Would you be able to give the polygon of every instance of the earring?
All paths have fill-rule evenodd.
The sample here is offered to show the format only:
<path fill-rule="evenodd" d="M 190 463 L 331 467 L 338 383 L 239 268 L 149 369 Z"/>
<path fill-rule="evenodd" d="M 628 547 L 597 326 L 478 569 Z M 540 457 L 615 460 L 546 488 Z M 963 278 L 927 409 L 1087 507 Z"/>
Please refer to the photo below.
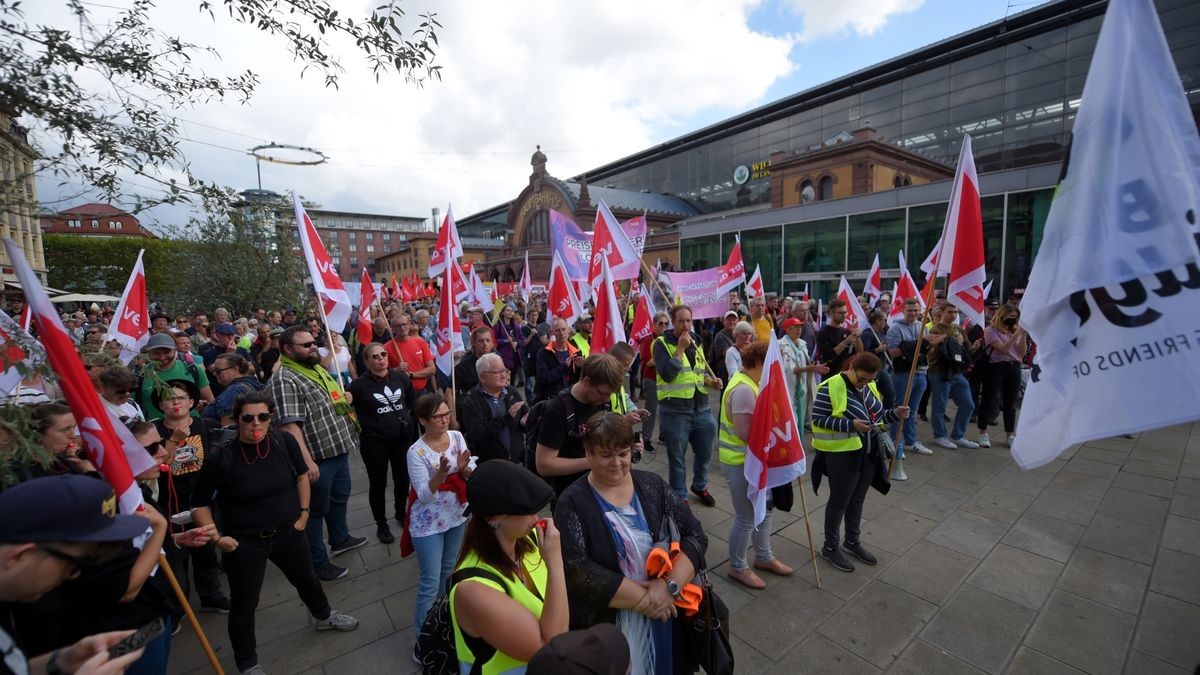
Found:
<path fill-rule="evenodd" d="M 491 529 L 496 530 L 500 527 L 500 525 L 499 521 L 495 521 L 497 522 L 489 522 L 489 525 Z"/>

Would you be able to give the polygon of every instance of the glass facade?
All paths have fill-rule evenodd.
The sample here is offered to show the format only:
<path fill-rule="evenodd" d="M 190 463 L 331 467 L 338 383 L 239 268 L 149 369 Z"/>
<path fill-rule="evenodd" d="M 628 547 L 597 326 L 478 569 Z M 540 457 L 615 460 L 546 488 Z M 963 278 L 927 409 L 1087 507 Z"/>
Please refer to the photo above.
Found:
<path fill-rule="evenodd" d="M 982 173 L 1062 160 L 1103 16 L 1094 16 L 1066 25 L 1059 21 L 1051 29 L 933 67 L 911 65 L 912 74 L 826 102 L 815 102 L 805 110 L 635 166 L 597 175 L 595 183 L 630 190 L 675 194 L 708 213 L 770 202 L 768 161 L 773 151 L 795 152 L 817 145 L 841 132 L 854 130 L 869 122 L 884 138 L 952 166 L 956 163 L 963 133 L 972 134 L 977 170 Z M 1200 109 L 1200 3 L 1189 0 L 1156 0 L 1156 6 L 1192 109 Z M 734 170 L 741 165 L 750 169 L 749 180 L 740 186 L 733 181 Z M 894 235 L 881 235 L 889 247 L 896 248 Z M 859 250 L 852 240 L 850 256 L 853 265 Z"/>
<path fill-rule="evenodd" d="M 761 264 L 765 289 L 772 292 L 799 293 L 808 284 L 813 298 L 829 299 L 836 291 L 839 277 L 846 274 L 852 286 L 858 289 L 878 250 L 887 291 L 897 276 L 898 253 L 904 249 L 909 270 L 919 284 L 925 281 L 919 266 L 941 237 L 948 203 L 942 202 L 809 221 L 681 239 L 681 268 L 693 271 L 723 264 L 736 235 L 740 235 L 748 275 L 752 273 L 755 263 Z M 992 298 L 1006 298 L 1015 290 L 1024 290 L 1054 193 L 1053 188 L 983 196 L 981 202 L 988 279 L 994 283 Z"/>

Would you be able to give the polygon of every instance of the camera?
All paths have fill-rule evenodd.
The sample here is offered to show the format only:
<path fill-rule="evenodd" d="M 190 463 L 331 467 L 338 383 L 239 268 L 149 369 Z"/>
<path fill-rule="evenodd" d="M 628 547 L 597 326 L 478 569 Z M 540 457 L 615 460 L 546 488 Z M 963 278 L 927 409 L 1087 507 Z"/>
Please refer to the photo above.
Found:
<path fill-rule="evenodd" d="M 632 451 L 631 464 L 638 464 L 641 460 L 642 456 L 642 452 L 636 448 Z M 634 432 L 634 442 L 635 446 L 642 441 L 642 436 L 641 432 Z"/>

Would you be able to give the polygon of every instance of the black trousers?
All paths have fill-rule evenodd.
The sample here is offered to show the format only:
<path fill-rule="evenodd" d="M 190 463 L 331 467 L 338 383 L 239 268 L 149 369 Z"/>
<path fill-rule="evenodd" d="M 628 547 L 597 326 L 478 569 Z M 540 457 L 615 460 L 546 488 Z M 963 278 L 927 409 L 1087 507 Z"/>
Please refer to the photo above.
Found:
<path fill-rule="evenodd" d="M 825 548 L 831 551 L 839 546 L 839 530 L 844 518 L 847 543 L 859 543 L 862 512 L 866 494 L 871 484 L 876 464 L 868 459 L 864 448 L 848 452 L 824 452 L 825 471 L 829 484 L 830 493 L 825 509 Z"/>
<path fill-rule="evenodd" d="M 387 521 L 385 501 L 389 465 L 391 470 L 394 487 L 394 513 L 398 519 L 403 520 L 410 483 L 407 467 L 407 448 L 406 441 L 399 439 L 381 439 L 363 436 L 360 445 L 369 483 L 368 500 L 374 520 L 379 524 Z"/>
<path fill-rule="evenodd" d="M 1004 428 L 1007 433 L 1012 433 L 1015 429 L 1015 420 L 1017 400 L 1021 384 L 1021 364 L 1016 361 L 991 363 L 986 372 L 981 397 L 977 427 L 980 431 L 985 431 L 989 422 L 995 418 L 994 411 L 998 403 L 1002 412 Z"/>
<path fill-rule="evenodd" d="M 191 587 L 189 571 L 189 562 L 194 575 L 197 594 L 203 604 L 210 604 L 215 600 L 224 597 L 218 574 L 219 566 L 215 544 L 211 543 L 198 548 L 180 547 L 168 539 L 164 546 L 166 556 L 186 598 L 189 596 Z M 178 619 L 182 614 L 173 618 Z"/>
<path fill-rule="evenodd" d="M 305 532 L 296 530 L 288 523 L 269 536 L 261 537 L 255 533 L 231 534 L 240 544 L 234 552 L 224 554 L 231 595 L 231 611 L 228 621 L 228 631 L 238 669 L 246 670 L 257 664 L 255 629 L 255 614 L 264 580 L 267 560 L 274 563 L 297 590 L 300 597 L 314 618 L 325 619 L 329 617 L 331 610 L 327 597 L 313 569 Z"/>

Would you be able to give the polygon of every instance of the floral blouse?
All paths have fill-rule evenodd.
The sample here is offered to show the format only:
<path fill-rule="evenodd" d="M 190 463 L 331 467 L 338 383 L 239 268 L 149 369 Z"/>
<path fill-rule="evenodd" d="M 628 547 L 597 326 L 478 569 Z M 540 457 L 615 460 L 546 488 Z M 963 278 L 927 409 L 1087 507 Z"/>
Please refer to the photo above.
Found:
<path fill-rule="evenodd" d="M 455 492 L 442 490 L 430 492 L 429 481 L 437 469 L 441 454 L 431 448 L 420 438 L 408 449 L 407 460 L 411 489 L 417 494 L 409 512 L 409 532 L 411 537 L 424 537 L 443 533 L 465 522 L 466 518 L 463 514 L 467 504 L 460 503 Z M 459 431 L 449 431 L 450 445 L 445 454 L 450 464 L 450 474 L 457 473 L 457 459 L 460 453 L 467 451 L 467 443 Z M 472 471 L 476 468 L 477 457 L 471 456 L 468 464 Z"/>

